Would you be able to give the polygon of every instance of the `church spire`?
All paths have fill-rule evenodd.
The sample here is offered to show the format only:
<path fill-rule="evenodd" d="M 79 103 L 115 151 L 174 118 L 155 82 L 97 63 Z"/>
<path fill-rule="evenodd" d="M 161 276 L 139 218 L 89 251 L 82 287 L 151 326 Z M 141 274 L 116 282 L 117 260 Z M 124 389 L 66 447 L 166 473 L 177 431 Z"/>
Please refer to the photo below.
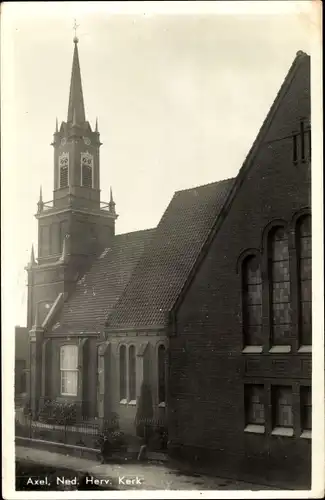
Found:
<path fill-rule="evenodd" d="M 73 40 L 74 44 L 74 48 L 72 68 L 71 78 L 69 99 L 68 112 L 68 116 L 67 121 L 72 122 L 74 118 L 77 124 L 82 124 L 86 121 L 83 95 L 81 77 L 79 60 L 78 47 L 78 38 L 75 36 Z M 76 24 L 75 27 L 76 30 Z"/>
<path fill-rule="evenodd" d="M 34 246 L 32 244 L 31 251 L 30 262 L 28 263 L 28 267 L 29 269 L 36 265 L 34 250 Z"/>

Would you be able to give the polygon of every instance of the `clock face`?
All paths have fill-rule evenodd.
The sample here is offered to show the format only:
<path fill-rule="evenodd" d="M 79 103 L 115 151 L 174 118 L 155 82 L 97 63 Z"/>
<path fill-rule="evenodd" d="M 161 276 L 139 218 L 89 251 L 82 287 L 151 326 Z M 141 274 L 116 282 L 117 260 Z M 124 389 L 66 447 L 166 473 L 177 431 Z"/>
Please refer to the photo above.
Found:
<path fill-rule="evenodd" d="M 66 138 L 62 138 L 61 141 L 61 145 L 65 146 L 63 145 L 65 145 L 67 141 L 66 142 Z"/>
<path fill-rule="evenodd" d="M 90 145 L 91 143 L 90 139 L 87 137 L 82 138 L 84 139 L 84 143 L 87 145 Z"/>

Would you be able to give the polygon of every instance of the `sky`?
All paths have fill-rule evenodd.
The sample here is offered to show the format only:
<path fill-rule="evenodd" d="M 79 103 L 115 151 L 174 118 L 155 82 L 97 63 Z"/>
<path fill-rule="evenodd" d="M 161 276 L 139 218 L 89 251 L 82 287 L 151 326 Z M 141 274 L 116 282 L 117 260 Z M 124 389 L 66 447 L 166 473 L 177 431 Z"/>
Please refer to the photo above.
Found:
<path fill-rule="evenodd" d="M 32 243 L 37 251 L 37 222 L 34 217 L 41 184 L 44 201 L 53 200 L 53 151 L 51 146 L 56 118 L 66 121 L 73 49 L 73 23 L 77 17 L 80 61 L 87 120 L 94 126 L 97 116 L 101 141 L 101 199 L 107 202 L 112 185 L 118 215 L 115 232 L 122 233 L 156 226 L 175 191 L 236 176 L 299 49 L 310 53 L 310 24 L 303 13 L 305 2 L 279 2 L 291 5 L 286 14 L 267 13 L 266 5 L 274 2 L 254 2 L 256 14 L 243 2 L 231 2 L 233 11 L 242 12 L 230 15 L 216 8 L 208 14 L 200 5 L 180 7 L 178 15 L 166 6 L 159 15 L 150 10 L 151 2 L 144 2 L 132 11 L 124 5 L 113 8 L 104 2 L 90 7 L 89 3 L 26 3 L 3 4 L 4 95 L 2 99 L 2 243 L 2 291 L 9 317 L 5 327 L 13 333 L 14 325 L 26 325 L 26 303 L 27 295 L 25 266 L 28 262 Z"/>

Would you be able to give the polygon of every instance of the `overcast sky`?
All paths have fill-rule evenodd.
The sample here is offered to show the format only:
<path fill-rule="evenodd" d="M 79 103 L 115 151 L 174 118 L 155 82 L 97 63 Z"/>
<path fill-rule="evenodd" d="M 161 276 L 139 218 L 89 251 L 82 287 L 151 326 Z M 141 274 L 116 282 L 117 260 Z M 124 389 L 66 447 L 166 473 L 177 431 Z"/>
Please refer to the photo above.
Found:
<path fill-rule="evenodd" d="M 31 244 L 37 245 L 37 222 L 34 216 L 41 184 L 45 201 L 53 199 L 53 151 L 51 145 L 56 119 L 66 121 L 73 48 L 73 21 L 77 16 L 80 60 L 87 119 L 93 126 L 97 115 L 101 137 L 101 198 L 106 201 L 112 185 L 119 217 L 116 226 L 117 234 L 156 226 L 175 191 L 235 176 L 238 172 L 253 141 L 298 50 L 309 52 L 310 30 L 305 18 L 297 9 L 296 14 L 284 15 L 241 15 L 197 14 L 189 15 L 114 15 L 104 9 L 104 3 L 93 12 L 77 2 L 72 6 L 64 2 L 60 5 L 40 4 L 35 8 L 29 4 L 6 4 L 8 14 L 3 47 L 6 52 L 7 87 L 4 122 L 2 190 L 3 194 L 3 237 L 4 251 L 3 286 L 14 305 L 10 326 L 26 324 L 26 274 L 24 267 L 29 259 Z M 263 5 L 273 2 L 254 2 Z"/>

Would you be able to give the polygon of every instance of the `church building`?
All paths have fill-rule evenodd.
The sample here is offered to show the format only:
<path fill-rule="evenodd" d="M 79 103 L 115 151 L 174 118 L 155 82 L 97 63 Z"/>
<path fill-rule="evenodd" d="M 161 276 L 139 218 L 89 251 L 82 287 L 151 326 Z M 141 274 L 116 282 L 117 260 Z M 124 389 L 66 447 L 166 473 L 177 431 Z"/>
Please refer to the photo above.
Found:
<path fill-rule="evenodd" d="M 310 57 L 299 52 L 233 185 L 219 217 L 215 219 L 213 227 L 172 309 L 169 333 L 168 428 L 170 453 L 200 462 L 209 461 L 220 475 L 297 488 L 309 488 L 311 477 L 311 347 L 312 343 L 311 300 L 311 141 L 310 114 Z"/>
<path fill-rule="evenodd" d="M 26 384 L 35 420 L 46 400 L 75 403 L 81 419 L 101 423 L 118 414 L 121 431 L 135 436 L 135 422 L 143 387 L 150 388 L 153 420 L 167 424 L 170 455 L 201 460 L 210 458 L 221 474 L 268 481 L 290 477 L 305 485 L 310 477 L 311 437 L 311 204 L 310 57 L 299 52 L 237 177 L 176 192 L 156 228 L 120 234 L 114 230 L 118 216 L 112 193 L 108 202 L 100 201 L 100 138 L 97 121 L 93 128 L 86 118 L 79 60 L 78 40 L 75 36 L 67 120 L 56 126 L 52 144 L 54 152 L 53 201 L 45 202 L 41 191 L 37 207 L 38 235 L 38 256 L 33 251 L 27 268 L 28 280 L 27 328 L 29 332 L 29 374 Z"/>
<path fill-rule="evenodd" d="M 28 316 L 27 327 L 30 332 L 30 374 L 28 386 L 33 414 L 35 418 L 46 400 L 77 403 L 82 419 L 102 421 L 109 420 L 113 414 L 118 414 L 121 429 L 128 434 L 134 434 L 136 413 L 142 385 L 150 386 L 154 421 L 166 422 L 166 378 L 168 313 L 181 290 L 190 271 L 233 184 L 233 178 L 190 189 L 176 192 L 156 228 L 123 234 L 115 234 L 117 215 L 112 194 L 108 203 L 100 201 L 100 138 L 97 122 L 94 130 L 86 119 L 78 51 L 78 39 L 75 37 L 67 121 L 56 127 L 52 144 L 54 151 L 54 171 L 53 202 L 44 202 L 41 192 L 36 216 L 38 223 L 38 255 L 36 260 L 33 248 L 28 269 Z"/>

